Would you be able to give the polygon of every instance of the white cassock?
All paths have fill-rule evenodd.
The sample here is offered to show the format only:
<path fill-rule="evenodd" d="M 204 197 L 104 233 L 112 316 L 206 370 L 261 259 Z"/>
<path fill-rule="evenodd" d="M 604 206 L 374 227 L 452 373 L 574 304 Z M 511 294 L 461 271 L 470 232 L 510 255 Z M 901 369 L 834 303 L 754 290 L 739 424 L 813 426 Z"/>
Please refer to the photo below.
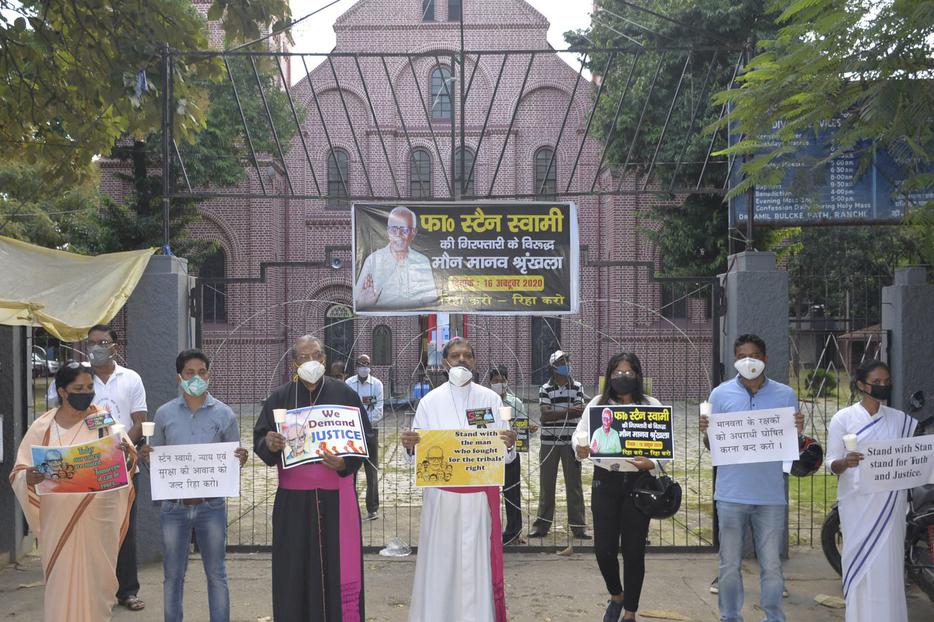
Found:
<path fill-rule="evenodd" d="M 455 493 L 434 488 L 424 488 L 416 570 L 408 622 L 495 622 L 490 553 L 492 520 L 488 501 L 484 493 Z M 509 425 L 498 417 L 502 400 L 494 391 L 472 382 L 464 387 L 455 387 L 448 382 L 429 392 L 419 403 L 412 426 L 414 430 L 447 429 L 465 429 L 473 427 L 467 423 L 467 409 L 492 408 L 495 420 L 487 429 L 508 429 Z M 515 460 L 515 448 L 508 452 L 506 462 Z"/>
<path fill-rule="evenodd" d="M 907 622 L 907 615 L 904 578 L 904 543 L 906 526 L 907 490 L 866 494 L 859 490 L 859 468 L 848 468 L 838 479 L 838 505 L 843 536 L 843 589 L 846 602 L 846 622 Z M 844 458 L 848 453 L 841 438 L 847 434 L 857 434 L 857 452 L 865 442 L 912 437 L 917 422 L 901 411 L 882 405 L 874 417 L 859 403 L 836 412 L 829 426 L 826 462 L 828 469 L 833 461 Z"/>

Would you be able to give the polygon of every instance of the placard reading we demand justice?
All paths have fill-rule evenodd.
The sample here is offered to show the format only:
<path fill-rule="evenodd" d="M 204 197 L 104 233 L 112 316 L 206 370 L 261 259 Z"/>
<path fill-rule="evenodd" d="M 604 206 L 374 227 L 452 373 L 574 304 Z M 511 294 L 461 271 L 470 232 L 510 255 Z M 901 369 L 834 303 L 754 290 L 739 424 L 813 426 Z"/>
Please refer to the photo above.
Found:
<path fill-rule="evenodd" d="M 672 410 L 671 406 L 631 405 L 627 406 L 613 405 L 599 405 L 590 407 L 588 415 L 590 447 L 593 457 L 616 457 L 631 458 L 641 456 L 656 459 L 669 460 L 674 458 Z"/>
<path fill-rule="evenodd" d="M 153 448 L 150 460 L 151 491 L 153 500 L 223 497 L 238 497 L 240 492 L 239 461 L 234 452 L 239 446 L 238 442 L 159 446 Z"/>
<path fill-rule="evenodd" d="M 416 487 L 447 487 L 500 486 L 504 485 L 504 472 L 507 450 L 496 429 L 471 429 L 460 430 L 419 430 L 420 440 L 416 447 Z"/>
<path fill-rule="evenodd" d="M 33 464 L 45 475 L 45 479 L 35 487 L 38 495 L 51 494 L 100 492 L 118 489 L 128 485 L 126 456 L 120 447 L 120 439 L 116 436 L 109 436 L 90 442 L 76 445 L 56 447 L 46 446 L 31 446 Z"/>
<path fill-rule="evenodd" d="M 859 464 L 859 490 L 863 493 L 872 493 L 912 488 L 929 483 L 934 484 L 934 435 L 927 435 L 912 438 L 863 442 L 859 443 L 858 450 L 865 456 Z"/>
<path fill-rule="evenodd" d="M 711 414 L 707 433 L 711 452 L 713 466 L 779 461 L 793 461 L 799 458 L 798 437 L 794 419 L 795 409 L 790 407 L 783 408 Z"/>
<path fill-rule="evenodd" d="M 325 447 L 332 454 L 338 457 L 369 457 L 359 409 L 340 405 L 320 405 L 287 410 L 285 423 L 277 424 L 277 429 L 286 439 L 286 447 L 282 452 L 283 468 L 287 469 L 303 464 L 323 461 Z"/>

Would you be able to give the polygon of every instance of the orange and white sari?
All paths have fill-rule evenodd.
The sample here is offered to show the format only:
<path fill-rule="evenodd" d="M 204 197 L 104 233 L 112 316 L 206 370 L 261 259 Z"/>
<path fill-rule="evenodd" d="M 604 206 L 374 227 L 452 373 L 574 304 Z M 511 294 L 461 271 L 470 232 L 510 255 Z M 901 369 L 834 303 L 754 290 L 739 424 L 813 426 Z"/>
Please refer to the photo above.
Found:
<path fill-rule="evenodd" d="M 127 531 L 131 505 L 135 492 L 131 484 L 121 489 L 99 493 L 37 495 L 35 487 L 26 483 L 26 468 L 33 466 L 31 446 L 59 446 L 63 444 L 53 432 L 55 409 L 51 409 L 32 423 L 19 447 L 10 482 L 23 509 L 32 533 L 37 537 L 45 581 L 44 618 L 45 622 L 104 622 L 110 620 L 118 585 L 115 572 L 119 549 Z M 100 436 L 97 430 L 89 430 L 85 422 L 79 422 L 73 440 L 69 429 L 68 445 L 94 441 Z M 130 465 L 135 469 L 136 455 L 131 442 Z"/>

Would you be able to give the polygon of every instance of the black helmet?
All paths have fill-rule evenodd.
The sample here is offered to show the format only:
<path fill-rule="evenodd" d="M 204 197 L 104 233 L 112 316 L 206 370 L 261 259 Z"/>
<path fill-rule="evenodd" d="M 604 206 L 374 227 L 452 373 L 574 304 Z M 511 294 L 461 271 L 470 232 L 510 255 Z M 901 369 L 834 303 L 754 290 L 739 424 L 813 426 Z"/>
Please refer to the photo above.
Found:
<path fill-rule="evenodd" d="M 799 435 L 799 459 L 794 461 L 791 468 L 791 474 L 797 477 L 805 477 L 814 473 L 819 470 L 823 463 L 824 453 L 821 445 L 814 438 L 804 435 Z"/>
<path fill-rule="evenodd" d="M 647 473 L 637 481 L 631 493 L 634 504 L 638 510 L 648 517 L 655 519 L 664 519 L 673 516 L 680 508 L 682 497 L 682 490 L 680 485 L 665 474 L 662 468 L 662 476 L 654 477 Z"/>

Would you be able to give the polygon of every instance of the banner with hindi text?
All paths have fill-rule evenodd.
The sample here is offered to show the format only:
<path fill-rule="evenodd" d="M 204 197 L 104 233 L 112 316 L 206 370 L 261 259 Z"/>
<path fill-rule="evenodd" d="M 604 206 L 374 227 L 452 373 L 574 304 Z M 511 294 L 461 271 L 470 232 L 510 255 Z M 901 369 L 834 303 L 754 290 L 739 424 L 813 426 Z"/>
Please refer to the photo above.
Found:
<path fill-rule="evenodd" d="M 240 492 L 240 463 L 234 452 L 240 444 L 236 442 L 157 446 L 153 448 L 150 458 L 151 495 L 153 500 L 223 497 L 238 497 Z"/>
<path fill-rule="evenodd" d="M 352 208 L 354 273 L 353 309 L 360 315 L 397 315 L 435 313 L 516 314 L 550 315 L 576 313 L 579 302 L 579 244 L 576 206 L 572 203 L 544 202 L 473 202 L 357 203 Z"/>
<path fill-rule="evenodd" d="M 799 448 L 798 435 L 794 419 L 795 409 L 790 407 L 782 408 L 723 413 L 714 413 L 710 417 L 707 433 L 713 466 L 780 461 L 793 461 L 799 458 Z"/>

